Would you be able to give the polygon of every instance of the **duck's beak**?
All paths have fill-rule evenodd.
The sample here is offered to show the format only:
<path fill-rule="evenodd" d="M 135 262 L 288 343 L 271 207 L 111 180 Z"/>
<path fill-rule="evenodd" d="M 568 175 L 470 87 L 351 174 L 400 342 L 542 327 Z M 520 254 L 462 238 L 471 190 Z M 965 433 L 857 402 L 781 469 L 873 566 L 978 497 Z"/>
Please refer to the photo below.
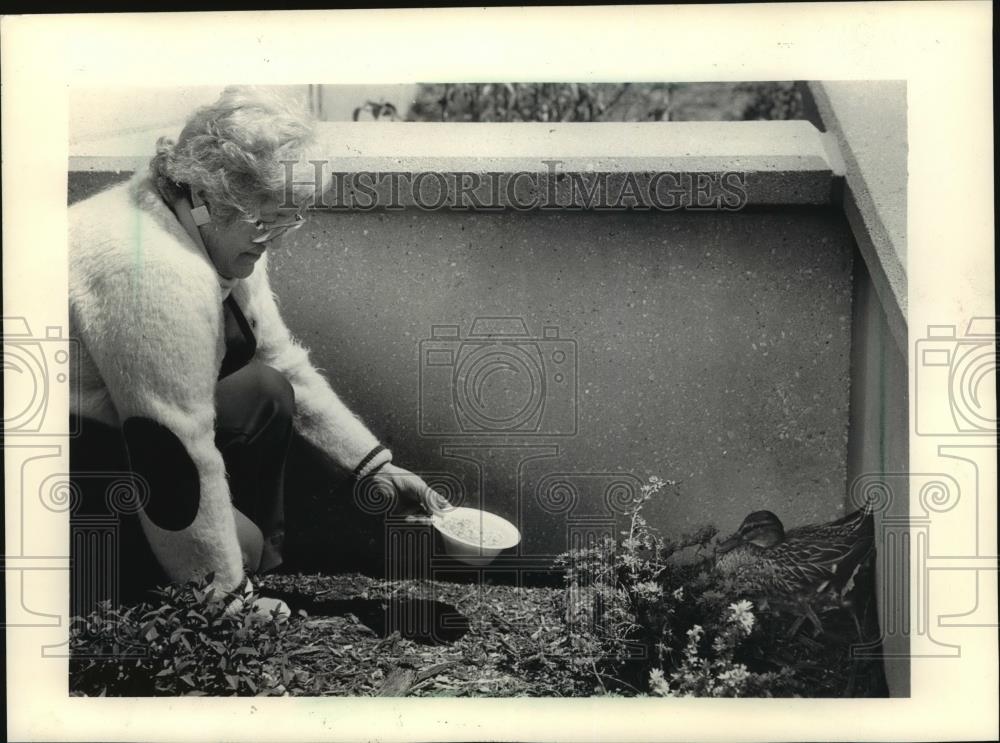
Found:
<path fill-rule="evenodd" d="M 725 553 L 735 548 L 741 541 L 737 535 L 733 535 L 716 546 L 716 553 L 721 554 Z"/>

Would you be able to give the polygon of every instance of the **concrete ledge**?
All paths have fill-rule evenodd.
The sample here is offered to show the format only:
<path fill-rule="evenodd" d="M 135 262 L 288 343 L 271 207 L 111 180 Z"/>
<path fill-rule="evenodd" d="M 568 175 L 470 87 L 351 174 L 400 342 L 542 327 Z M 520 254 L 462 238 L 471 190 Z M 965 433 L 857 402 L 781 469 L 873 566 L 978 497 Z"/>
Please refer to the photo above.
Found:
<path fill-rule="evenodd" d="M 890 329 L 899 348 L 905 352 L 907 341 L 907 284 L 906 265 L 907 185 L 907 126 L 906 83 L 902 81 L 812 82 L 810 88 L 824 123 L 835 139 L 844 163 L 846 182 L 843 208 L 869 270 L 877 294 L 883 306 Z"/>
<path fill-rule="evenodd" d="M 589 185 L 605 176 L 611 188 L 621 190 L 629 174 L 644 175 L 640 188 L 657 172 L 687 178 L 679 188 L 690 190 L 689 182 L 717 183 L 725 173 L 741 174 L 746 196 L 744 205 L 822 205 L 834 202 L 837 179 L 821 134 L 806 121 L 772 122 L 567 123 L 378 123 L 328 122 L 320 125 L 320 145 L 310 159 L 321 159 L 328 174 L 420 174 L 536 174 L 538 178 L 522 178 L 509 194 L 503 187 L 497 207 L 517 206 L 537 191 L 564 188 L 563 198 L 551 205 L 555 208 L 592 208 L 569 187 L 573 181 Z M 157 136 L 176 134 L 170 130 L 150 130 L 110 139 L 100 139 L 71 145 L 70 172 L 120 173 L 133 171 L 147 164 Z M 372 187 L 384 203 L 389 186 L 376 180 Z M 403 195 L 399 207 L 415 205 Z"/>

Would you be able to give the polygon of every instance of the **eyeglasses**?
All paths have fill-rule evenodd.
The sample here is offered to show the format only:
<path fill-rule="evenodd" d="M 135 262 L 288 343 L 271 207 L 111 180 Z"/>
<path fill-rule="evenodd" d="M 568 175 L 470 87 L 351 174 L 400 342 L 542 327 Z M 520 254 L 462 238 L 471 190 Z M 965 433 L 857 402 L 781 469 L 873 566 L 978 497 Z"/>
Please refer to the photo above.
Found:
<path fill-rule="evenodd" d="M 259 244 L 269 242 L 301 227 L 307 221 L 301 210 L 296 213 L 292 219 L 282 222 L 266 223 L 259 219 L 252 222 L 254 226 L 260 233 L 251 240 L 252 243 Z"/>
<path fill-rule="evenodd" d="M 301 227 L 307 221 L 303 213 L 306 205 L 302 205 L 292 219 L 281 222 L 267 223 L 260 219 L 250 216 L 245 217 L 244 221 L 252 224 L 259 234 L 252 238 L 251 242 L 255 244 L 267 243 Z M 206 204 L 192 188 L 191 193 L 192 208 L 191 214 L 196 226 L 203 226 L 212 220 Z"/>

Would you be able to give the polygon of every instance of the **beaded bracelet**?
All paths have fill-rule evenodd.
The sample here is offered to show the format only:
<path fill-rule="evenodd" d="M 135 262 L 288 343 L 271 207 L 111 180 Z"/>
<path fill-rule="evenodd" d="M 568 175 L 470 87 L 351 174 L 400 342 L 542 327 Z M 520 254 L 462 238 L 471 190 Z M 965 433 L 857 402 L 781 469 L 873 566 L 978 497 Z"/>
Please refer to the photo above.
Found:
<path fill-rule="evenodd" d="M 392 456 L 390 451 L 380 444 L 374 447 L 361 461 L 354 470 L 351 477 L 354 481 L 358 481 L 377 472 L 392 460 Z"/>

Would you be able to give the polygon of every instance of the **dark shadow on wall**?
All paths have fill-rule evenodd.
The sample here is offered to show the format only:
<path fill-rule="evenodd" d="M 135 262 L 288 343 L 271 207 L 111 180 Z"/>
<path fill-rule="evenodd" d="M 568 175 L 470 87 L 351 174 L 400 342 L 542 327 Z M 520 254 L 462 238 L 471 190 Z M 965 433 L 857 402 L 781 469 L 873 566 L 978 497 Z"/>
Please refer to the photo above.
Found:
<path fill-rule="evenodd" d="M 501 554 L 494 565 L 472 568 L 448 556 L 440 538 L 430 526 L 413 525 L 400 527 L 384 513 L 363 505 L 364 499 L 318 449 L 296 433 L 291 444 L 285 479 L 286 537 L 280 573 L 316 573 L 339 574 L 356 572 L 375 578 L 398 579 L 432 578 L 436 580 L 490 584 L 555 587 L 563 584 L 562 572 L 551 567 L 551 557 L 520 562 L 511 550 Z M 420 553 L 400 554 L 390 542 L 391 535 L 399 533 L 400 528 L 417 532 L 426 548 Z"/>
<path fill-rule="evenodd" d="M 373 577 L 382 574 L 383 531 L 381 518 L 365 513 L 354 505 L 352 488 L 341 472 L 336 471 L 321 452 L 296 434 L 290 449 L 286 470 L 285 491 L 287 537 L 282 572 L 360 572 Z"/>
<path fill-rule="evenodd" d="M 889 327 L 885 312 L 862 255 L 856 247 L 854 261 L 851 344 L 851 380 L 847 461 L 848 495 L 853 507 L 859 506 L 864 499 L 881 493 L 886 500 L 876 512 L 876 549 L 888 551 L 876 557 L 875 587 L 879 604 L 878 619 L 881 629 L 881 640 L 875 652 L 884 653 L 885 674 L 893 697 L 908 697 L 910 693 L 909 635 L 900 629 L 911 626 L 909 614 L 910 589 L 897 578 L 906 572 L 890 568 L 910 559 L 902 546 L 907 540 L 909 528 L 909 471 L 908 370 L 905 350 L 899 348 Z"/>

